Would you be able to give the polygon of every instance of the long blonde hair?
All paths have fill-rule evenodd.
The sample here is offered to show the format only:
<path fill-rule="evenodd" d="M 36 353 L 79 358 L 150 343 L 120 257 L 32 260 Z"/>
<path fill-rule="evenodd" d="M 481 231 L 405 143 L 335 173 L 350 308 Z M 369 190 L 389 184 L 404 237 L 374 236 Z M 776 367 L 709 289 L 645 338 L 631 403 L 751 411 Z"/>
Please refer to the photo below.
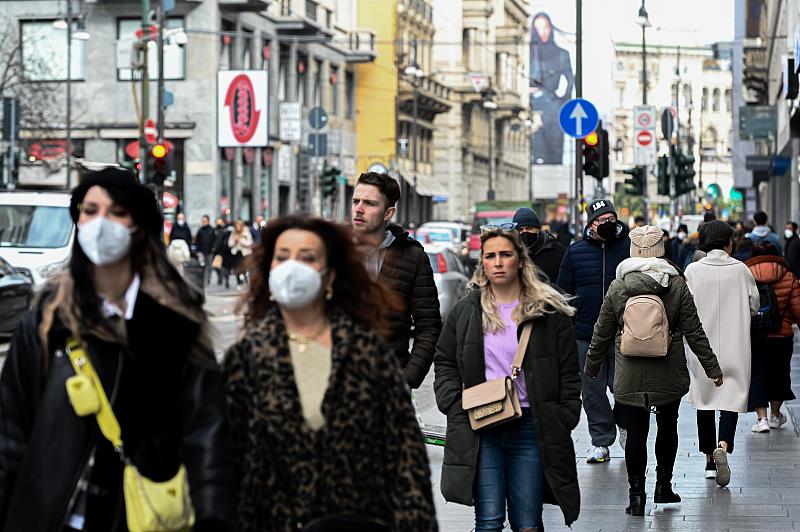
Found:
<path fill-rule="evenodd" d="M 469 285 L 470 289 L 479 289 L 481 293 L 481 300 L 483 329 L 484 333 L 496 333 L 505 327 L 496 305 L 490 281 L 483 267 L 483 250 L 486 242 L 491 238 L 502 237 L 511 242 L 520 260 L 521 269 L 519 273 L 520 285 L 519 304 L 512 313 L 512 317 L 517 324 L 529 319 L 556 312 L 572 317 L 576 311 L 569 303 L 567 297 L 549 285 L 544 279 L 543 273 L 537 268 L 529 257 L 521 240 L 516 231 L 507 231 L 497 228 L 486 231 L 481 234 L 481 257 Z"/>

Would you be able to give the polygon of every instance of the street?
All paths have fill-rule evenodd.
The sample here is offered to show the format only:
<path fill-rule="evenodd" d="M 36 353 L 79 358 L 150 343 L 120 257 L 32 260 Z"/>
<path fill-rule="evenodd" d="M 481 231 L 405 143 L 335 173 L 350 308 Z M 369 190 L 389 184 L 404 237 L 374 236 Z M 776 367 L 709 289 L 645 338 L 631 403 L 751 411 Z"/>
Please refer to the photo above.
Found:
<path fill-rule="evenodd" d="M 605 531 L 640 530 L 717 532 L 740 530 L 764 530 L 779 531 L 800 529 L 800 411 L 794 402 L 783 408 L 790 421 L 782 428 L 766 434 L 754 434 L 749 430 L 755 419 L 754 414 L 740 415 L 737 429 L 735 453 L 729 456 L 733 479 L 727 488 L 718 488 L 714 481 L 704 479 L 704 457 L 697 449 L 694 406 L 683 400 L 679 420 L 679 450 L 674 473 L 675 490 L 684 500 L 678 505 L 658 505 L 651 503 L 655 481 L 655 460 L 654 456 L 655 422 L 652 415 L 647 476 L 648 502 L 644 518 L 625 515 L 628 487 L 622 450 L 617 443 L 611 448 L 612 459 L 609 463 L 590 465 L 584 461 L 590 445 L 585 415 L 573 433 L 581 495 L 581 517 L 572 526 L 573 531 Z M 444 447 L 428 445 L 434 495 L 441 532 L 463 532 L 474 529 L 473 508 L 445 502 L 438 490 Z M 219 358 L 236 335 L 239 321 L 233 313 L 237 290 L 218 290 L 214 285 L 208 292 L 206 306 L 215 329 L 215 349 Z M 420 389 L 415 392 L 415 401 L 421 420 L 426 427 L 443 427 L 446 419 L 436 408 L 433 390 L 433 370 L 431 370 Z M 560 509 L 545 505 L 544 522 L 547 531 L 566 530 Z M 795 394 L 800 394 L 800 359 L 795 355 L 792 374 Z M 800 353 L 800 345 L 795 342 L 795 354 Z"/>

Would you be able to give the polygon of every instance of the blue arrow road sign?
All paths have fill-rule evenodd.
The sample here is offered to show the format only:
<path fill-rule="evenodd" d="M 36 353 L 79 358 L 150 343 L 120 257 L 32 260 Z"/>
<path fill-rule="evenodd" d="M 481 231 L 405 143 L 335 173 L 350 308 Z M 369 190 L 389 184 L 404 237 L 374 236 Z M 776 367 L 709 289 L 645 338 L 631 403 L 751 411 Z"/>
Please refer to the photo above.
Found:
<path fill-rule="evenodd" d="M 592 132 L 597 128 L 599 117 L 597 110 L 591 102 L 581 98 L 576 98 L 565 103 L 560 110 L 559 118 L 560 126 L 563 132 L 568 135 L 577 138 L 582 138 Z"/>

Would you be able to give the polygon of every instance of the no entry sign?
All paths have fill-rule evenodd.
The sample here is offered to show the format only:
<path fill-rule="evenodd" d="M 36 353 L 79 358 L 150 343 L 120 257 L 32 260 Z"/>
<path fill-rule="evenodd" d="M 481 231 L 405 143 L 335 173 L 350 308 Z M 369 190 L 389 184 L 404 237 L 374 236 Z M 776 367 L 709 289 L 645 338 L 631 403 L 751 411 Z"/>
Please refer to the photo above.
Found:
<path fill-rule="evenodd" d="M 639 165 L 648 165 L 655 164 L 657 155 L 657 146 L 655 141 L 656 135 L 656 108 L 653 106 L 634 106 L 634 164 Z"/>

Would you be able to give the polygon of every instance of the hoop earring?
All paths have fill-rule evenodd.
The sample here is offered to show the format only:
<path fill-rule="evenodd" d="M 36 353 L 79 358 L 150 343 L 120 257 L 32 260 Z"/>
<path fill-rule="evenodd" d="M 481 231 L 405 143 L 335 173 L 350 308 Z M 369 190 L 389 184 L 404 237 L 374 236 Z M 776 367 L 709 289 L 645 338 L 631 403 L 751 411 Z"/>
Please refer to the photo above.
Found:
<path fill-rule="evenodd" d="M 276 300 L 276 299 L 274 295 L 272 294 L 270 294 L 268 299 L 270 300 L 268 301 L 275 302 Z"/>
<path fill-rule="evenodd" d="M 330 301 L 331 300 L 333 299 L 334 291 L 332 286 L 331 286 L 327 289 L 326 294 L 326 300 Z"/>

